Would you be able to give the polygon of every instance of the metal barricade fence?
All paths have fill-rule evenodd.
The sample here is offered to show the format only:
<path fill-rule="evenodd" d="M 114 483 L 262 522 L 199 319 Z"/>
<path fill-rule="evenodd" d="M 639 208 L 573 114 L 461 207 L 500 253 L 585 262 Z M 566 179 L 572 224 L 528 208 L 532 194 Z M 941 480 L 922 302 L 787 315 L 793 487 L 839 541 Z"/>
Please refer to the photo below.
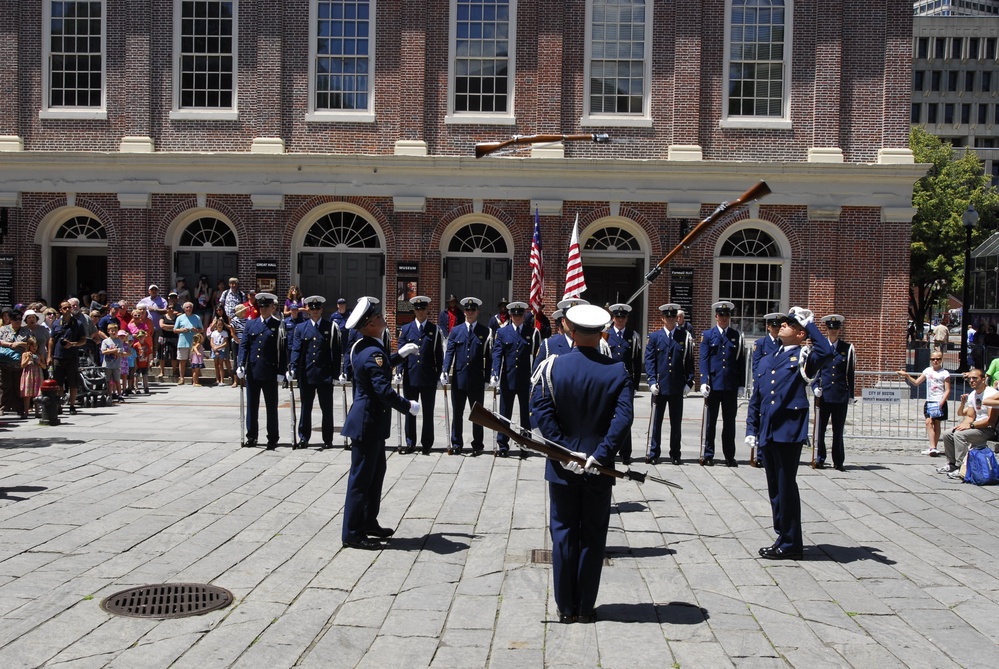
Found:
<path fill-rule="evenodd" d="M 885 372 L 857 371 L 855 376 L 856 400 L 850 407 L 844 431 L 844 438 L 885 438 L 915 440 L 926 440 L 926 429 L 923 408 L 926 401 L 926 382 L 914 388 L 894 371 Z M 948 420 L 944 425 L 954 422 L 961 395 L 970 391 L 962 376 L 951 372 L 951 392 L 948 402 Z M 919 371 L 909 373 L 918 378 Z"/>

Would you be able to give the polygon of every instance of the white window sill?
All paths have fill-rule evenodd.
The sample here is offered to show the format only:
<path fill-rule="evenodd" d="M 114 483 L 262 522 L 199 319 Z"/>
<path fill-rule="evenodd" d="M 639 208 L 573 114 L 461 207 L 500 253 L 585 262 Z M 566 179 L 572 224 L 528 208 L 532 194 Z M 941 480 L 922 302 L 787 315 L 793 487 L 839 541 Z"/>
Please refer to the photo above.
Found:
<path fill-rule="evenodd" d="M 762 118 L 758 119 L 750 118 L 730 118 L 719 120 L 719 128 L 726 129 L 773 129 L 788 130 L 792 129 L 792 122 L 788 120 L 772 118 Z"/>
<path fill-rule="evenodd" d="M 653 124 L 652 119 L 647 117 L 631 116 L 583 116 L 580 121 L 581 127 L 621 127 L 644 128 L 651 128 Z"/>
<path fill-rule="evenodd" d="M 346 112 L 323 111 L 319 112 L 310 112 L 306 114 L 305 121 L 309 123 L 375 123 L 376 117 L 374 113 L 352 111 Z"/>
<path fill-rule="evenodd" d="M 497 115 L 473 114 L 447 114 L 444 120 L 446 124 L 463 125 L 490 125 L 515 126 L 517 123 L 515 116 Z"/>
<path fill-rule="evenodd" d="M 206 110 L 182 109 L 180 110 L 172 110 L 169 115 L 170 121 L 239 121 L 239 111 L 231 110 Z"/>
<path fill-rule="evenodd" d="M 46 120 L 106 120 L 108 117 L 106 109 L 86 109 L 82 108 L 76 109 L 72 109 L 68 108 L 64 109 L 53 108 L 39 111 L 39 119 Z"/>

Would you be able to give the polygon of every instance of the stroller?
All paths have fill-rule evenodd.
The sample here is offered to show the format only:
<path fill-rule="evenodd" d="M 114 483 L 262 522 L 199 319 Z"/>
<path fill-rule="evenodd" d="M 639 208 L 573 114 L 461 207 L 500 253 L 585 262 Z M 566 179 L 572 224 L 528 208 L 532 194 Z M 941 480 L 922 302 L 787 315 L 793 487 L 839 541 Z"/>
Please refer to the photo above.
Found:
<path fill-rule="evenodd" d="M 111 396 L 109 390 L 109 384 L 104 367 L 96 365 L 89 355 L 81 352 L 80 359 L 80 386 L 78 390 L 77 400 L 81 405 L 90 407 L 111 405 Z"/>

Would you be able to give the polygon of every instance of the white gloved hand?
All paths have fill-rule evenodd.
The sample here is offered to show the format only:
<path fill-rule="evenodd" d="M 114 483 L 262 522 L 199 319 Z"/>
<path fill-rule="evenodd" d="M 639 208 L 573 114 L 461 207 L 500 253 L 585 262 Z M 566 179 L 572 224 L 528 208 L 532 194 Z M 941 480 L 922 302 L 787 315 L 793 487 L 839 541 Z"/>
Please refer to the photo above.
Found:
<path fill-rule="evenodd" d="M 740 397 L 744 397 L 746 393 L 746 388 L 744 387 L 739 387 L 737 391 L 737 396 Z"/>
<path fill-rule="evenodd" d="M 489 387 L 492 388 L 497 388 L 499 385 L 499 377 L 497 376 L 492 376 L 489 383 Z"/>
<path fill-rule="evenodd" d="M 584 472 L 584 466 L 578 462 L 574 461 L 568 462 L 560 462 L 561 466 L 568 471 L 581 476 Z M 585 454 L 581 452 L 571 452 L 572 455 L 580 459 L 586 458 Z"/>
<path fill-rule="evenodd" d="M 754 448 L 757 444 L 757 440 L 756 436 L 750 435 L 745 436 L 745 442 L 750 448 Z"/>
<path fill-rule="evenodd" d="M 649 387 L 650 391 L 653 396 L 657 396 L 660 392 L 658 384 L 653 383 Z"/>
<path fill-rule="evenodd" d="M 813 391 L 814 397 L 818 398 L 822 398 L 823 391 L 821 387 L 816 387 Z"/>
<path fill-rule="evenodd" d="M 597 474 L 598 472 L 597 468 L 596 468 L 599 463 L 593 455 L 587 457 L 585 464 L 583 468 L 584 472 L 590 474 Z"/>
<path fill-rule="evenodd" d="M 348 383 L 347 376 L 345 372 L 342 372 L 338 380 L 341 385 L 345 385 Z"/>
<path fill-rule="evenodd" d="M 710 386 L 706 384 L 701 384 L 700 388 L 700 392 L 703 397 L 706 398 L 710 395 Z"/>
<path fill-rule="evenodd" d="M 440 377 L 440 381 L 442 385 L 446 386 L 449 382 L 449 376 L 447 372 L 442 372 Z"/>
<path fill-rule="evenodd" d="M 409 413 L 414 416 L 416 416 L 419 414 L 420 406 L 418 402 L 410 400 L 410 404 Z"/>
<path fill-rule="evenodd" d="M 295 377 L 295 373 L 294 369 L 289 368 L 286 375 L 289 381 L 293 381 Z"/>
<path fill-rule="evenodd" d="M 401 356 L 405 358 L 419 351 L 419 346 L 414 343 L 408 343 L 399 348 L 398 353 Z"/>
<path fill-rule="evenodd" d="M 241 366 L 236 368 L 236 376 L 241 380 L 245 378 L 245 368 Z"/>
<path fill-rule="evenodd" d="M 690 386 L 684 386 L 682 392 L 682 396 L 686 398 L 690 390 Z"/>
<path fill-rule="evenodd" d="M 809 324 L 814 322 L 814 315 L 812 311 L 801 307 L 792 307 L 788 315 L 792 317 L 803 327 L 805 327 Z"/>
<path fill-rule="evenodd" d="M 283 374 L 278 374 L 276 375 L 277 379 L 277 382 L 280 383 L 285 381 L 285 375 Z"/>

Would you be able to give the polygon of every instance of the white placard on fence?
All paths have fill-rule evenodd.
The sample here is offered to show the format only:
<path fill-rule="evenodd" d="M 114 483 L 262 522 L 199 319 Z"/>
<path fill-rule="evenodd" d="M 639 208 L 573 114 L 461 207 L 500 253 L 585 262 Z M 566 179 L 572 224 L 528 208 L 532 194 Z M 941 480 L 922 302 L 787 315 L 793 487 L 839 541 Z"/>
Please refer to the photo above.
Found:
<path fill-rule="evenodd" d="M 900 403 L 903 398 L 903 389 L 864 388 L 862 391 L 862 398 L 864 402 L 879 403 Z"/>

